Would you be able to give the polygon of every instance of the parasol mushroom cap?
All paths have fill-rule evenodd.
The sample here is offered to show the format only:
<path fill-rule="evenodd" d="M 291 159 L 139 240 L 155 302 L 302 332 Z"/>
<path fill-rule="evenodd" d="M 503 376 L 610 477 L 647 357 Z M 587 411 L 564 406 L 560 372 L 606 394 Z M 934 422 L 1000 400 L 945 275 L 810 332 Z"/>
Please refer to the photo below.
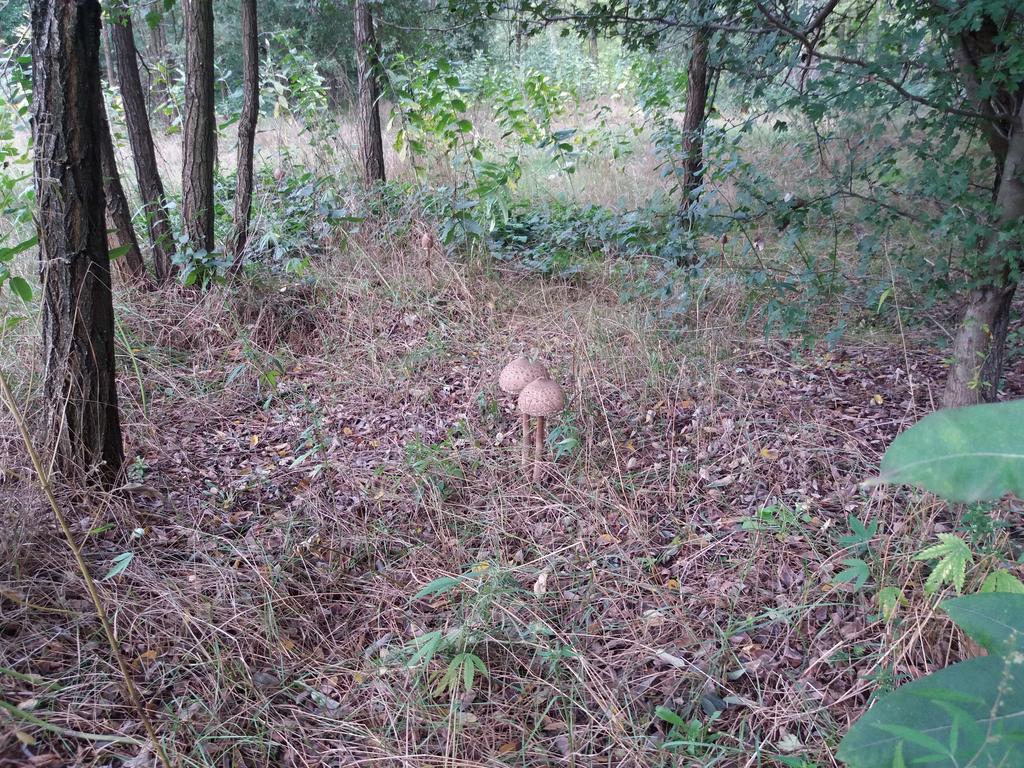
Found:
<path fill-rule="evenodd" d="M 565 403 L 564 392 L 557 382 L 545 377 L 529 383 L 520 393 L 518 403 L 519 409 L 528 416 L 547 418 L 558 414 L 563 410 Z"/>
<path fill-rule="evenodd" d="M 508 394 L 520 394 L 526 386 L 537 379 L 547 378 L 549 372 L 543 365 L 531 361 L 524 357 L 519 357 L 507 364 L 500 374 L 498 383 L 500 388 Z"/>

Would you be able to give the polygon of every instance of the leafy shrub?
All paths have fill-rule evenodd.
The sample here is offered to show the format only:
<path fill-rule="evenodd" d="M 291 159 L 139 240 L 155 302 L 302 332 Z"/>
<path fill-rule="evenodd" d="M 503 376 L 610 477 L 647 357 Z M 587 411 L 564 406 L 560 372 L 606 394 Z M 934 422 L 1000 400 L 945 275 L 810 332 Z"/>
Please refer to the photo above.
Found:
<path fill-rule="evenodd" d="M 996 571 L 982 586 L 982 593 L 945 601 L 941 608 L 989 654 L 959 663 L 905 685 L 883 698 L 855 723 L 839 747 L 839 758 L 854 768 L 881 768 L 916 765 L 1024 765 L 1024 599 L 1019 581 L 1006 571 Z M 1024 496 L 1024 456 L 1019 438 L 1024 427 L 1024 400 L 943 411 L 930 415 L 895 440 L 883 457 L 880 481 L 910 483 L 956 501 L 996 499 L 1008 492 Z M 932 590 L 943 580 L 951 580 L 960 588 L 970 552 L 962 539 L 947 533 L 941 544 L 920 554 L 941 559 L 928 581 Z"/>

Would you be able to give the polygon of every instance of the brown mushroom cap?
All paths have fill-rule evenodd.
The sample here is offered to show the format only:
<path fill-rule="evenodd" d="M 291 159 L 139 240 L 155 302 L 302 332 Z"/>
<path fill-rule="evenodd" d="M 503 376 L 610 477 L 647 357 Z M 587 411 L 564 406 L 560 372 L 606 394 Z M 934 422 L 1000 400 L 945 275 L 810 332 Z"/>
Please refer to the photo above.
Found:
<path fill-rule="evenodd" d="M 538 379 L 548 377 L 548 370 L 542 365 L 531 361 L 524 357 L 519 357 L 505 366 L 499 377 L 499 387 L 508 394 L 518 394 L 530 383 Z"/>
<path fill-rule="evenodd" d="M 534 381 L 527 385 L 519 395 L 518 404 L 520 410 L 526 415 L 536 417 L 551 417 L 562 411 L 565 403 L 564 393 L 559 384 L 548 378 L 542 378 Z"/>

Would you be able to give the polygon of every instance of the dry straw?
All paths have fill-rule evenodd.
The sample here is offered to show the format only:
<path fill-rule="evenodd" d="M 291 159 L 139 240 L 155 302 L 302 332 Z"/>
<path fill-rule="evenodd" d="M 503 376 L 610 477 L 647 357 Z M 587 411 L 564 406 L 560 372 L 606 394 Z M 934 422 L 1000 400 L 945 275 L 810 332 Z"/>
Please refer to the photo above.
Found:
<path fill-rule="evenodd" d="M 173 768 L 170 760 L 143 705 L 129 668 L 122 654 L 90 572 L 54 492 L 52 483 L 35 448 L 26 421 L 11 392 L 5 376 L 0 372 L 0 397 L 12 415 L 18 427 L 41 487 L 49 503 L 77 564 L 112 653 L 118 665 L 130 704 L 136 711 L 164 768 Z"/>

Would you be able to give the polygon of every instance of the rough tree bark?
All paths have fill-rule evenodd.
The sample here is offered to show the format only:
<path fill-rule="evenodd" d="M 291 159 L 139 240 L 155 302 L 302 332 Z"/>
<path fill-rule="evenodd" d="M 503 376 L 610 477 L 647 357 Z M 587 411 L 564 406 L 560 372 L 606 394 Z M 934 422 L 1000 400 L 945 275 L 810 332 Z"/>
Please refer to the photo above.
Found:
<path fill-rule="evenodd" d="M 385 170 L 379 106 L 379 90 L 377 80 L 379 54 L 375 38 L 372 17 L 367 0 L 355 0 L 355 35 L 357 58 L 358 86 L 358 101 L 360 144 L 359 150 L 366 183 L 370 185 L 385 182 Z"/>
<path fill-rule="evenodd" d="M 689 212 L 697 197 L 697 191 L 700 186 L 703 167 L 703 142 L 709 90 L 708 57 L 710 38 L 710 30 L 700 27 L 694 31 L 691 55 L 688 64 L 688 77 L 687 96 L 683 124 L 683 155 L 681 173 L 681 194 L 680 215 L 685 222 L 689 222 Z"/>
<path fill-rule="evenodd" d="M 139 73 L 137 52 L 129 9 L 124 0 L 115 0 L 109 11 L 119 87 L 125 110 L 125 117 L 138 185 L 145 213 L 152 247 L 154 271 L 158 283 L 165 283 L 174 277 L 176 270 L 171 259 L 174 247 L 173 236 L 166 208 L 166 199 L 157 163 L 146 103 Z"/>
<path fill-rule="evenodd" d="M 591 29 L 588 33 L 588 49 L 591 62 L 594 66 L 597 66 L 599 62 L 599 53 L 597 33 L 596 30 Z"/>
<path fill-rule="evenodd" d="M 944 407 L 956 407 L 995 400 L 1004 367 L 1006 341 L 1012 303 L 1018 286 L 1011 276 L 1010 264 L 1000 254 L 988 262 L 986 274 L 980 276 L 984 284 L 970 291 L 966 307 L 954 339 L 951 366 L 943 397 Z M 996 228 L 1008 227 L 1024 217 L 1024 112 L 1018 110 L 1001 170 L 996 203 L 999 213 Z"/>
<path fill-rule="evenodd" d="M 105 225 L 101 161 L 103 102 L 100 81 L 100 6 L 98 0 L 32 0 L 33 120 L 34 174 L 38 209 L 37 222 L 42 293 L 42 319 L 45 413 L 49 448 L 53 451 L 56 469 L 66 481 L 112 487 L 124 460 L 115 381 L 114 320 Z"/>
<path fill-rule="evenodd" d="M 1004 365 L 1006 340 L 1012 302 L 1017 289 L 1010 264 L 1000 252 L 991 258 L 981 274 L 975 275 L 980 284 L 971 291 L 953 343 L 952 363 L 943 396 L 944 407 L 955 407 L 995 400 Z M 985 98 L 977 73 L 979 62 L 995 53 L 1000 30 L 989 20 L 979 31 L 964 33 L 957 54 L 959 72 L 969 97 L 977 109 L 988 116 L 987 139 L 995 164 L 995 202 L 998 213 L 994 226 L 996 230 L 1010 227 L 1024 219 L 1024 87 L 1010 93 L 1004 86 Z"/>
<path fill-rule="evenodd" d="M 184 0 L 182 5 L 185 22 L 185 109 L 183 131 L 182 208 L 184 229 L 193 248 L 212 251 L 214 247 L 214 213 L 213 178 L 216 155 L 214 101 L 214 53 L 212 0 Z"/>
<path fill-rule="evenodd" d="M 101 122 L 100 150 L 104 192 L 106 200 L 106 214 L 110 230 L 109 245 L 115 249 L 127 247 L 126 251 L 114 261 L 123 279 L 148 287 L 148 279 L 135 231 L 130 208 L 121 182 L 105 107 L 101 105 L 99 118 Z"/>
<path fill-rule="evenodd" d="M 237 167 L 234 221 L 234 232 L 231 246 L 234 256 L 233 269 L 237 271 L 241 267 L 248 234 L 253 190 L 253 171 L 254 143 L 259 111 L 259 48 L 256 0 L 241 0 L 241 21 L 243 52 L 243 62 L 242 66 L 244 94 L 238 132 Z"/>

